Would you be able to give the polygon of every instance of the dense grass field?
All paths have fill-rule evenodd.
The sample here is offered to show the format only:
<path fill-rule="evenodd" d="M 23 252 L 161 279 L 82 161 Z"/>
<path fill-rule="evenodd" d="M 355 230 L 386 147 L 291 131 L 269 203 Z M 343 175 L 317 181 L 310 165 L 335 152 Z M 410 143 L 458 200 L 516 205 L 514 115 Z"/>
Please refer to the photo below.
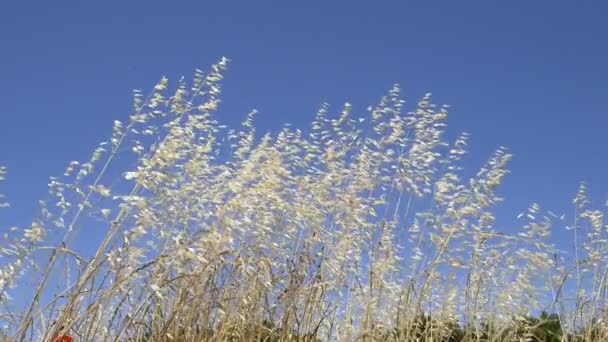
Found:
<path fill-rule="evenodd" d="M 6 229 L 0 257 L 0 327 L 7 340 L 49 341 L 54 336 L 66 334 L 83 341 L 608 341 L 606 314 L 608 255 L 604 209 L 590 204 L 583 184 L 573 200 L 573 216 L 566 217 L 545 211 L 534 203 L 507 227 L 496 227 L 493 211 L 500 199 L 500 186 L 508 172 L 509 152 L 504 147 L 494 152 L 479 170 L 463 169 L 469 136 L 464 133 L 451 142 L 444 137 L 447 106 L 434 105 L 429 94 L 408 109 L 396 84 L 377 105 L 360 112 L 347 103 L 337 110 L 323 104 L 314 117 L 311 127 L 287 127 L 274 134 L 255 134 L 255 112 L 248 113 L 241 127 L 224 127 L 217 118 L 222 78 L 229 61 L 222 59 L 207 72 L 197 70 L 192 81 L 172 84 L 164 77 L 149 93 L 135 91 L 132 113 L 114 124 L 113 133 L 93 151 L 90 160 L 69 162 L 64 175 L 49 178 L 49 197 L 40 201 L 40 212 L 27 227 Z M 573 251 L 556 249 L 550 235 L 554 226 L 567 226 L 574 242 Z M 11 175 L 0 169 L 0 180 Z"/>

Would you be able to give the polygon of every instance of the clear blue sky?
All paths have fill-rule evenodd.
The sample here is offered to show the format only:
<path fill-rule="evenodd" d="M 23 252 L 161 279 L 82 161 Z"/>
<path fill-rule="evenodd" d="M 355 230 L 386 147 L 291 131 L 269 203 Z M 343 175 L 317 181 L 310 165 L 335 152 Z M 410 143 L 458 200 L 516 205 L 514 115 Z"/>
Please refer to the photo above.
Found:
<path fill-rule="evenodd" d="M 395 82 L 402 84 L 408 104 L 413 105 L 424 92 L 432 91 L 436 102 L 452 105 L 448 131 L 452 137 L 461 131 L 471 132 L 471 155 L 467 160 L 468 169 L 479 167 L 493 149 L 504 144 L 514 155 L 511 173 L 501 191 L 507 202 L 498 210 L 508 216 L 536 201 L 557 212 L 568 210 L 579 181 L 587 181 L 596 200 L 605 200 L 608 159 L 606 138 L 608 83 L 608 1 L 366 1 L 354 2 L 272 1 L 212 1 L 4 1 L 0 3 L 0 164 L 9 167 L 9 181 L 0 184 L 0 193 L 6 193 L 14 208 L 0 212 L 0 227 L 26 223 L 35 212 L 36 200 L 45 196 L 48 176 L 61 174 L 68 161 L 88 159 L 94 145 L 110 136 L 112 120 L 126 118 L 131 107 L 131 89 L 149 89 L 162 74 L 176 80 L 181 74 L 190 77 L 194 68 L 205 68 L 224 54 L 233 60 L 225 82 L 221 121 L 236 125 L 252 107 L 260 110 L 257 125 L 261 130 L 272 130 L 287 122 L 300 126 L 308 125 L 322 100 L 337 106 L 348 100 L 361 110 L 377 101 Z"/>

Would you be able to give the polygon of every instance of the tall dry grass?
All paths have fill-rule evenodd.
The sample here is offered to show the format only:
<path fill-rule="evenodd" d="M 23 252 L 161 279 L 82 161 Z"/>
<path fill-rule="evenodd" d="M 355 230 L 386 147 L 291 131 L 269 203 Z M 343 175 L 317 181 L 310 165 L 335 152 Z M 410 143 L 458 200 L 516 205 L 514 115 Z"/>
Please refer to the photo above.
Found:
<path fill-rule="evenodd" d="M 309 134 L 297 128 L 284 128 L 277 134 L 256 136 L 252 111 L 239 129 L 227 129 L 214 116 L 220 102 L 220 85 L 228 60 L 222 59 L 206 73 L 197 70 L 191 85 L 182 80 L 172 90 L 164 77 L 147 96 L 136 90 L 133 111 L 125 122 L 115 121 L 111 138 L 97 147 L 88 162 L 71 162 L 63 176 L 50 178 L 48 199 L 40 202 L 40 213 L 27 228 L 7 230 L 1 252 L 0 285 L 1 317 L 4 334 L 18 340 L 47 340 L 59 333 L 68 333 L 80 341 L 181 341 L 224 340 L 243 341 L 336 340 L 439 341 L 608 340 L 605 318 L 608 259 L 603 211 L 590 208 L 583 185 L 574 200 L 575 214 L 568 224 L 576 248 L 571 252 L 558 251 L 548 239 L 553 226 L 567 221 L 532 205 L 513 227 L 497 228 L 492 210 L 501 200 L 496 191 L 506 174 L 510 153 L 500 147 L 476 173 L 466 180 L 461 169 L 469 138 L 465 133 L 448 143 L 443 136 L 448 107 L 434 105 L 429 94 L 407 111 L 397 85 L 362 117 L 355 117 L 348 103 L 335 115 L 325 103 L 317 112 Z M 530 318 L 543 310 L 553 314 Z"/>

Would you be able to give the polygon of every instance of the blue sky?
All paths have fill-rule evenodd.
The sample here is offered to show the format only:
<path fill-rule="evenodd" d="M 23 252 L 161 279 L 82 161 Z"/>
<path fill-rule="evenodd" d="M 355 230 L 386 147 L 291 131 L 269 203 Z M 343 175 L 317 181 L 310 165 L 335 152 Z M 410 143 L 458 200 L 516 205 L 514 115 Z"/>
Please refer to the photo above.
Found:
<path fill-rule="evenodd" d="M 132 88 L 150 89 L 163 74 L 176 81 L 181 75 L 190 76 L 195 67 L 204 69 L 223 55 L 233 59 L 224 86 L 223 104 L 219 116 L 224 123 L 236 125 L 252 107 L 259 110 L 256 126 L 262 131 L 276 129 L 286 122 L 306 128 L 321 102 L 328 101 L 337 112 L 342 103 L 349 100 L 360 113 L 386 93 L 393 83 L 401 83 L 408 105 L 413 105 L 425 92 L 433 92 L 436 103 L 452 105 L 447 127 L 451 137 L 462 131 L 471 132 L 471 152 L 466 165 L 471 170 L 482 165 L 493 149 L 504 144 L 514 155 L 511 171 L 501 192 L 506 201 L 498 211 L 510 218 L 534 201 L 553 211 L 570 213 L 570 202 L 580 181 L 587 181 L 596 202 L 605 200 L 608 159 L 606 138 L 608 86 L 608 3 L 604 1 L 427 1 L 292 2 L 112 1 L 97 2 L 55 1 L 51 2 L 1 1 L 0 12 L 0 164 L 9 167 L 8 181 L 0 184 L 0 193 L 6 193 L 13 207 L 0 213 L 0 227 L 26 223 L 36 212 L 36 200 L 45 197 L 48 176 L 61 174 L 69 161 L 87 159 L 95 145 L 110 135 L 113 120 L 128 118 Z"/>

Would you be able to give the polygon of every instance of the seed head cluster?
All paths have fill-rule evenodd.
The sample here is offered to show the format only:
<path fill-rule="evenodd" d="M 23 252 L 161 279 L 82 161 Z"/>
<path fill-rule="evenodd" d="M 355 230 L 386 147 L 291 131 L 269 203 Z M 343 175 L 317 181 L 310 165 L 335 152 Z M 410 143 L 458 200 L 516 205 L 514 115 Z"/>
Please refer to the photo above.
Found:
<path fill-rule="evenodd" d="M 348 103 L 334 112 L 327 103 L 319 108 L 308 130 L 287 126 L 274 134 L 256 135 L 254 110 L 246 115 L 241 127 L 230 129 L 216 120 L 226 59 L 222 59 L 207 72 L 196 70 L 191 83 L 183 79 L 173 86 L 163 77 L 148 95 L 135 90 L 132 112 L 125 121 L 115 120 L 110 137 L 95 148 L 89 160 L 69 162 L 63 177 L 50 177 L 48 198 L 40 202 L 39 214 L 27 227 L 6 229 L 0 252 L 0 321 L 3 334 L 20 340 L 48 340 L 58 334 L 70 334 L 80 341 L 298 341 L 516 341 L 605 340 L 608 336 L 605 318 L 608 261 L 607 234 L 602 209 L 591 208 L 582 184 L 574 202 L 575 215 L 568 220 L 531 204 L 511 227 L 497 227 L 493 211 L 502 198 L 496 192 L 508 172 L 509 152 L 501 147 L 468 179 L 463 171 L 469 136 L 463 133 L 450 142 L 444 136 L 448 107 L 434 105 L 429 93 L 407 110 L 398 85 L 360 117 Z M 550 241 L 551 231 L 565 226 L 574 241 L 573 251 L 560 251 Z M 559 337 L 542 339 L 537 328 L 545 324 L 559 324 Z M 550 312 L 533 322 L 530 317 L 544 311 Z M 9 205 L 0 195 L 0 208 Z M 0 168 L 0 181 L 7 171 Z"/>

